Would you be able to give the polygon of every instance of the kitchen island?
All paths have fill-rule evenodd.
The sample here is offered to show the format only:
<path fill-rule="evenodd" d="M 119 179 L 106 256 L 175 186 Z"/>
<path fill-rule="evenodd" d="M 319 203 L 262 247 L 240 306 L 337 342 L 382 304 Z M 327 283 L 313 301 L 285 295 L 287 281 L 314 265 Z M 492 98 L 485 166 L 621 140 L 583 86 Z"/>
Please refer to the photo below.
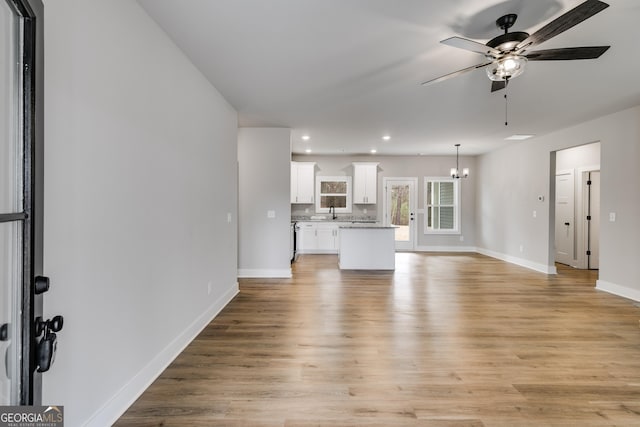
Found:
<path fill-rule="evenodd" d="M 340 227 L 339 258 L 339 269 L 366 270 L 395 270 L 395 227 L 372 225 L 357 225 L 345 225 Z"/>

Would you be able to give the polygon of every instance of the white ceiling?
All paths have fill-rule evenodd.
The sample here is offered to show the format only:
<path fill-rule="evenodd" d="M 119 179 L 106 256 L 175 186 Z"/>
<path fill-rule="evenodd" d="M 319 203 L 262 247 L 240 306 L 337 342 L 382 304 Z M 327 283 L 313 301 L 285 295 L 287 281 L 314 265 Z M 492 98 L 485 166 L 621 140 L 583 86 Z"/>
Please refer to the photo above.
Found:
<path fill-rule="evenodd" d="M 483 61 L 483 56 L 438 43 L 454 35 L 484 42 L 501 33 L 494 20 L 508 12 L 520 15 L 512 31 L 532 32 L 583 1 L 579 0 L 249 0 L 137 0 L 238 112 L 240 126 L 268 126 L 292 128 L 292 150 L 298 154 L 311 147 L 314 154 L 368 153 L 373 147 L 381 154 L 452 154 L 455 143 L 461 143 L 461 154 L 479 154 L 509 143 L 503 138 L 518 133 L 540 135 L 640 103 L 640 0 L 609 0 L 610 7 L 543 44 L 538 48 L 602 45 L 612 46 L 603 56 L 596 60 L 529 62 L 525 73 L 511 82 L 508 93 L 509 126 L 505 126 L 504 90 L 490 94 L 490 82 L 482 69 L 425 87 L 419 83 Z M 301 141 L 302 134 L 310 134 L 310 141 Z M 385 133 L 392 137 L 388 142 L 381 139 Z"/>

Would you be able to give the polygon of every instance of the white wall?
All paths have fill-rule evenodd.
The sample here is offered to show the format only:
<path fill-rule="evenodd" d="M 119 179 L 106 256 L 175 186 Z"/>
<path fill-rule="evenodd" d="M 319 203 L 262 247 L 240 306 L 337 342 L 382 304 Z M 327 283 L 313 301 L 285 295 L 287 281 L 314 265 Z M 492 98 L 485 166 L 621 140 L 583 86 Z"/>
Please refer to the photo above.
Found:
<path fill-rule="evenodd" d="M 551 153 L 558 150 L 597 141 L 601 143 L 601 224 L 599 288 L 640 300 L 640 245 L 640 228 L 637 223 L 640 216 L 640 193 L 636 188 L 640 178 L 640 107 L 635 107 L 527 141 L 516 143 L 479 157 L 478 162 L 479 179 L 477 199 L 478 233 L 478 247 L 487 253 L 545 271 L 553 270 L 553 234 L 549 226 L 550 216 L 553 212 L 551 179 L 555 173 L 555 163 L 552 170 Z M 616 212 L 616 222 L 608 222 L 610 212 Z M 545 195 L 545 202 L 539 202 L 536 195 Z M 537 219 L 532 217 L 532 210 L 538 211 Z M 523 245 L 523 251 L 519 252 L 519 245 Z"/>
<path fill-rule="evenodd" d="M 460 235 L 424 235 L 424 177 L 429 176 L 449 177 L 450 168 L 455 167 L 455 156 L 336 156 L 294 155 L 293 160 L 298 161 L 311 161 L 317 163 L 316 176 L 330 176 L 353 175 L 352 162 L 379 162 L 378 171 L 378 193 L 376 205 L 354 205 L 352 214 L 346 214 L 355 216 L 370 215 L 376 217 L 378 221 L 383 221 L 383 204 L 384 194 L 382 185 L 384 177 L 418 177 L 418 215 L 416 216 L 418 241 L 416 250 L 473 250 L 475 245 L 475 190 L 475 157 L 467 156 L 460 156 L 460 167 L 468 167 L 471 171 L 469 178 L 461 180 L 461 231 L 465 241 L 460 241 Z M 291 205 L 293 216 L 305 215 L 304 208 L 309 206 L 310 210 L 309 216 L 314 213 L 314 205 Z M 365 206 L 368 211 L 365 215 L 362 210 Z"/>
<path fill-rule="evenodd" d="M 44 376 L 43 403 L 65 405 L 66 425 L 110 425 L 195 335 L 237 293 L 237 139 L 237 114 L 134 0 L 47 0 L 45 6 L 45 273 L 52 278 L 52 288 L 45 298 L 45 315 L 63 314 L 66 326 L 59 334 L 58 354 L 52 370 Z"/>
<path fill-rule="evenodd" d="M 585 168 L 586 167 L 599 167 L 600 163 L 600 158 L 601 144 L 598 142 L 587 144 L 560 150 L 556 152 L 556 172 L 560 171 Z"/>
<path fill-rule="evenodd" d="M 239 253 L 238 260 L 240 277 L 291 277 L 290 258 L 290 226 L 291 222 L 290 207 L 290 130 L 282 128 L 241 128 L 238 132 L 239 196 Z M 267 214 L 271 210 L 276 217 L 270 219 Z"/>

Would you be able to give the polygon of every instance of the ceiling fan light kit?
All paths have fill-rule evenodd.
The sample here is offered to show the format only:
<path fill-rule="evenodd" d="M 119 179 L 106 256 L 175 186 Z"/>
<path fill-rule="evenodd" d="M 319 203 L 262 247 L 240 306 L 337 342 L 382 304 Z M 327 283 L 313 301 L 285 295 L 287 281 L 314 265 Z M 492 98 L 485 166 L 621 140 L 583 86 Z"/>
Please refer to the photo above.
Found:
<path fill-rule="evenodd" d="M 519 55 L 508 55 L 498 60 L 493 62 L 485 68 L 488 78 L 493 81 L 505 81 L 517 77 L 523 73 L 527 62 L 527 58 Z"/>

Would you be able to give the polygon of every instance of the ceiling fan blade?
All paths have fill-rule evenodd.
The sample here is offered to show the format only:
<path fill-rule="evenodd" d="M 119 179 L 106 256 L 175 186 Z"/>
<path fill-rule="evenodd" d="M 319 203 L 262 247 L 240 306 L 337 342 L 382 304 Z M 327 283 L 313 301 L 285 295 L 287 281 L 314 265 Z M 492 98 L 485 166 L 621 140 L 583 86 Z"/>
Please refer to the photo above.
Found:
<path fill-rule="evenodd" d="M 446 80 L 448 79 L 462 74 L 476 69 L 485 67 L 493 62 L 492 61 L 480 64 L 479 64 L 462 69 L 439 77 L 434 79 L 423 82 L 422 85 L 427 85 Z"/>
<path fill-rule="evenodd" d="M 492 93 L 499 90 L 504 89 L 506 86 L 506 81 L 502 80 L 498 80 L 500 81 L 492 81 L 491 86 L 491 91 Z"/>
<path fill-rule="evenodd" d="M 499 51 L 493 48 L 481 43 L 468 39 L 460 37 L 455 36 L 441 41 L 440 43 L 450 46 L 466 50 L 484 55 L 491 55 L 489 56 L 497 57 L 500 53 Z"/>
<path fill-rule="evenodd" d="M 516 48 L 516 53 L 521 53 L 526 49 L 539 44 L 567 30 L 598 13 L 608 7 L 608 4 L 598 0 L 587 0 L 559 17 L 543 27 L 518 44 Z"/>
<path fill-rule="evenodd" d="M 587 47 L 578 47 L 562 48 L 543 50 L 534 51 L 524 56 L 529 60 L 537 61 L 556 60 L 567 60 L 590 59 L 594 59 L 599 57 L 611 47 L 609 46 L 591 46 Z"/>

